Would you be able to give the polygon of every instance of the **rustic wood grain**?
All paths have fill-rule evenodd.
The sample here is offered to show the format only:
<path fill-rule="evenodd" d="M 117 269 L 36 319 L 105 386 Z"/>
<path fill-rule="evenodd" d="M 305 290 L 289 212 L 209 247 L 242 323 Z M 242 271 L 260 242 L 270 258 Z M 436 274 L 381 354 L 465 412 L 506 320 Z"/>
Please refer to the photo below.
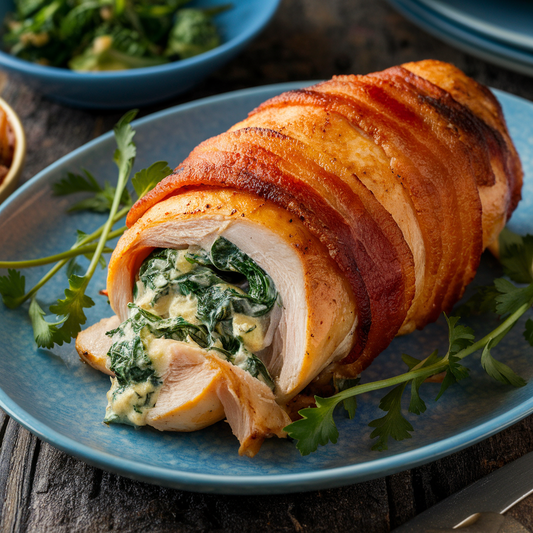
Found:
<path fill-rule="evenodd" d="M 366 533 L 385 533 L 460 489 L 533 449 L 533 417 L 529 417 L 489 439 L 438 461 L 384 478 L 338 489 L 277 496 L 220 496 L 191 493 L 148 485 L 105 472 L 83 463 L 40 441 L 0 411 L 0 532 L 170 532 L 183 533 L 210 532 L 294 532 L 299 533 L 359 531 Z M 380 0 L 284 0 L 273 22 L 245 52 L 193 90 L 170 101 L 141 110 L 141 116 L 166 107 L 199 98 L 242 88 L 280 82 L 329 78 L 334 74 L 371 72 L 407 61 L 434 58 L 451 62 L 483 83 L 533 100 L 533 79 L 484 62 L 446 45 L 414 26 Z M 17 80 L 0 72 L 0 94 L 18 111 L 27 132 L 28 155 L 22 183 L 60 157 L 112 128 L 122 112 L 96 112 L 65 107 L 42 97 Z M 529 497 L 510 511 L 511 515 L 533 531 L 533 497 Z"/>

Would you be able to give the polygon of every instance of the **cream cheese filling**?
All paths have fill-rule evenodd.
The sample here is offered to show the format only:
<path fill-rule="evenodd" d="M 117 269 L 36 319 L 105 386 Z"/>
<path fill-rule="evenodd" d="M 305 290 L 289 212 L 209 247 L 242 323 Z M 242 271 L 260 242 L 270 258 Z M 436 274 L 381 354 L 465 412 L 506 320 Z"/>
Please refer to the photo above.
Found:
<path fill-rule="evenodd" d="M 166 356 L 152 346 L 158 345 L 153 340 L 161 337 L 159 324 L 185 324 L 183 331 L 196 331 L 198 335 L 181 333 L 178 337 L 165 333 L 165 338 L 196 344 L 207 351 L 245 370 L 272 388 L 273 384 L 265 367 L 255 354 L 267 347 L 266 341 L 272 342 L 272 335 L 266 335 L 272 326 L 271 319 L 276 319 L 280 314 L 268 312 L 258 316 L 252 316 L 239 311 L 247 310 L 247 292 L 237 285 L 215 278 L 214 297 L 231 293 L 237 300 L 238 312 L 233 308 L 235 304 L 223 307 L 220 319 L 210 331 L 199 311 L 199 293 L 190 292 L 185 294 L 179 283 L 186 275 L 198 273 L 200 286 L 206 280 L 210 281 L 209 272 L 202 278 L 206 268 L 190 260 L 191 253 L 198 253 L 199 247 L 192 247 L 188 249 L 171 251 L 172 265 L 167 259 L 151 258 L 149 283 L 143 282 L 143 266 L 137 277 L 134 290 L 134 304 L 130 306 L 128 319 L 113 332 L 111 353 L 114 349 L 118 351 L 116 362 L 128 357 L 119 350 L 142 350 L 143 356 L 131 351 L 131 358 L 137 357 L 143 379 L 138 381 L 133 379 L 121 386 L 119 376 L 112 379 L 112 385 L 107 395 L 108 402 L 105 421 L 129 424 L 136 426 L 146 425 L 146 419 L 150 409 L 155 406 L 163 382 L 161 378 L 169 364 Z M 233 339 L 231 352 L 228 352 L 228 339 Z M 212 287 L 205 282 L 205 289 Z M 203 343 L 206 333 L 208 341 Z"/>

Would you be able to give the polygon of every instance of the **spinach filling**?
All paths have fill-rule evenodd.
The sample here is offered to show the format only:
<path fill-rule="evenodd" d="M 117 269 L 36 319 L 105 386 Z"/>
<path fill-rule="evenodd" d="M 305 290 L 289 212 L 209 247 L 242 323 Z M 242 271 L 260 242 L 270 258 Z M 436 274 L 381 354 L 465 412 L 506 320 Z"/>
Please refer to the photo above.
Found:
<path fill-rule="evenodd" d="M 278 300 L 278 294 L 271 278 L 248 256 L 227 240 L 219 237 L 209 251 L 192 246 L 187 250 L 157 249 L 142 263 L 134 289 L 134 303 L 129 304 L 129 318 L 117 328 L 107 333 L 114 341 L 108 353 L 111 361 L 110 367 L 116 377 L 108 397 L 109 401 L 105 421 L 141 425 L 143 414 L 156 403 L 158 390 L 162 384 L 150 359 L 148 346 L 151 339 L 162 338 L 194 343 L 204 349 L 216 351 L 218 356 L 240 367 L 273 388 L 274 384 L 264 364 L 253 352 L 262 350 L 270 313 Z M 114 408 L 121 397 L 137 415 L 121 414 Z"/>

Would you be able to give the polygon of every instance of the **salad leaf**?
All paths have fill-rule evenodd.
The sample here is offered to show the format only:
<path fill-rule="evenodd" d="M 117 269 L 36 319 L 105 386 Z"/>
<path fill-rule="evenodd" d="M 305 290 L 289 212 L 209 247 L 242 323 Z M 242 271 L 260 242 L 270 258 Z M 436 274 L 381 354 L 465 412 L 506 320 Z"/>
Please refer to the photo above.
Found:
<path fill-rule="evenodd" d="M 202 10 L 196 9 L 183 9 L 176 15 L 176 20 L 170 34 L 165 55 L 170 56 L 176 55 L 183 59 L 190 58 L 215 48 L 220 45 L 220 38 L 209 14 Z"/>

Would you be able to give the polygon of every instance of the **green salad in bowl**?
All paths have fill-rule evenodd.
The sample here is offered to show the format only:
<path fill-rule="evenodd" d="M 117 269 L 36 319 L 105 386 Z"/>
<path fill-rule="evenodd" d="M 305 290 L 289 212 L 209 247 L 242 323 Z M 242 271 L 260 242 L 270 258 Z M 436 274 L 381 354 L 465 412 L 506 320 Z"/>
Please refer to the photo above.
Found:
<path fill-rule="evenodd" d="M 104 109 L 130 109 L 165 101 L 189 90 L 243 51 L 246 46 L 263 31 L 274 15 L 282 0 L 136 0 L 1 0 L 0 5 L 0 21 L 3 25 L 0 34 L 0 68 L 8 74 L 21 78 L 28 86 L 61 103 L 78 107 Z"/>
<path fill-rule="evenodd" d="M 69 68 L 75 71 L 87 72 L 117 70 L 155 66 L 177 60 L 190 58 L 218 47 L 221 43 L 221 37 L 213 19 L 220 13 L 232 7 L 228 4 L 204 8 L 187 6 L 191 0 L 14 0 L 14 10 L 9 12 L 4 20 L 5 30 L 3 37 L 4 48 L 16 57 L 42 65 Z"/>

